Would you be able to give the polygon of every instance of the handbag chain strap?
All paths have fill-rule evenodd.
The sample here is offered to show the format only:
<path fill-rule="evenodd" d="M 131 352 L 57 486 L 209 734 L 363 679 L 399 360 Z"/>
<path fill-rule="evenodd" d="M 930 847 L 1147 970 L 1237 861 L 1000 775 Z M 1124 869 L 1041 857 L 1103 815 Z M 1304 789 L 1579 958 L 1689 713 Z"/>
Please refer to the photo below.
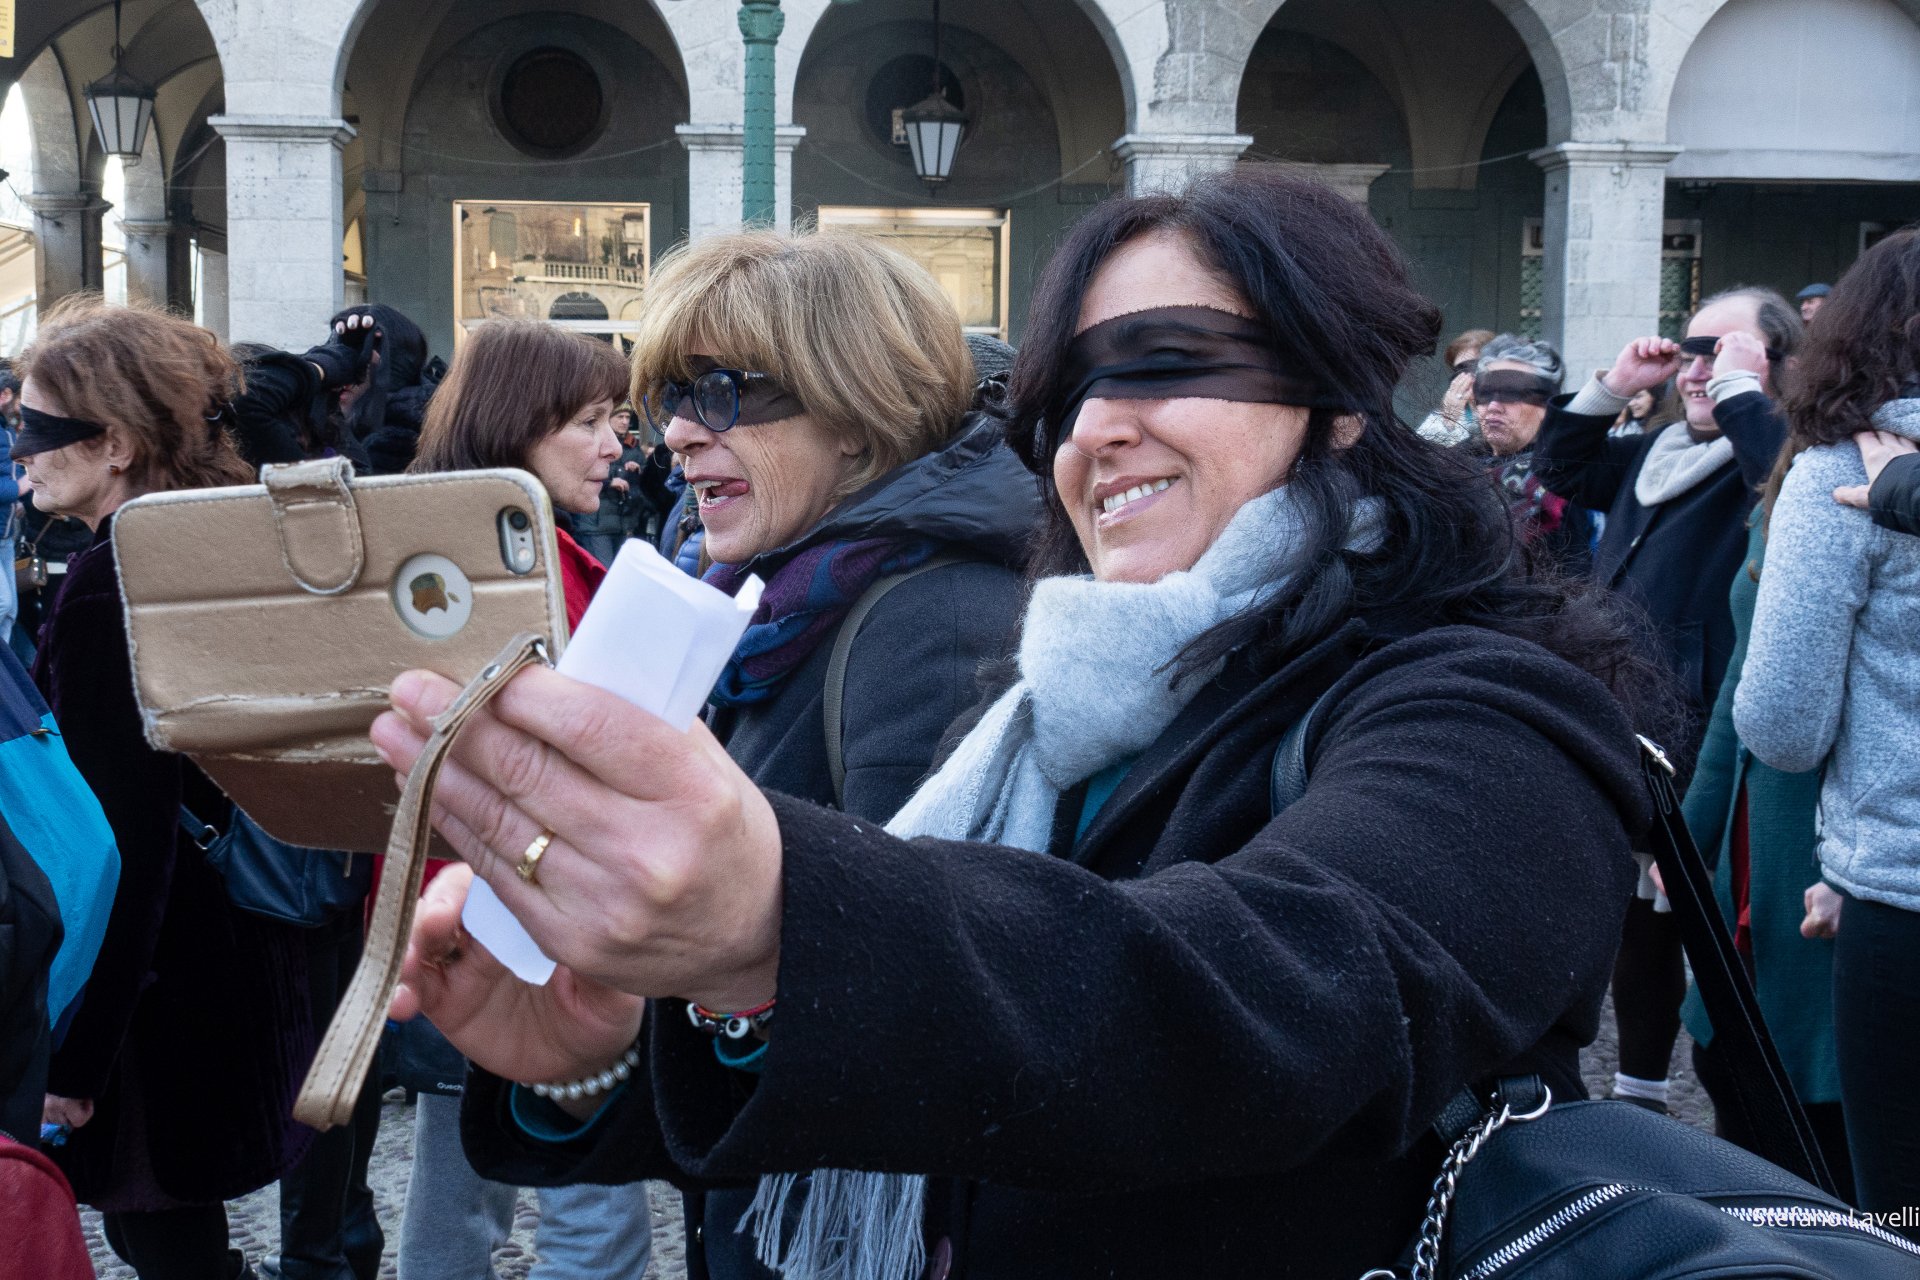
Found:
<path fill-rule="evenodd" d="M 530 632 L 516 636 L 460 693 L 433 722 L 432 731 L 405 780 L 391 830 L 384 869 L 361 960 L 325 1034 L 293 1109 L 296 1120 L 322 1131 L 349 1120 L 373 1061 L 399 976 L 422 882 L 431 827 L 431 796 L 439 772 L 461 727 L 520 671 L 536 662 L 550 662 L 546 639 Z"/>
<path fill-rule="evenodd" d="M 1459 1175 L 1492 1136 L 1508 1124 L 1528 1122 L 1545 1115 L 1552 1102 L 1551 1090 L 1541 1083 L 1539 1100 L 1529 1111 L 1515 1112 L 1503 1089 L 1497 1091 L 1485 1115 L 1454 1142 L 1444 1158 L 1430 1194 L 1416 1247 L 1410 1280 L 1436 1280 L 1440 1273 L 1442 1242 L 1454 1200 L 1457 1196 Z M 1387 1270 L 1368 1271 L 1360 1280 L 1398 1280 L 1394 1272 Z"/>

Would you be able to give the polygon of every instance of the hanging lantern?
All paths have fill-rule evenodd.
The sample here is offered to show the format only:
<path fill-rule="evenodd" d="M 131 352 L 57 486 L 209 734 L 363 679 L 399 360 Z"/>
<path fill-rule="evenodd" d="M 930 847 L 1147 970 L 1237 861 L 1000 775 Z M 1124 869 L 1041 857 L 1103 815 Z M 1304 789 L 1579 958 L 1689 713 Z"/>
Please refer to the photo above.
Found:
<path fill-rule="evenodd" d="M 950 103 L 943 92 L 937 91 L 903 112 L 902 117 L 916 175 L 932 188 L 950 179 L 955 156 L 965 133 L 967 118 L 965 113 Z"/>
<path fill-rule="evenodd" d="M 932 84 L 929 96 L 901 113 L 901 121 L 906 133 L 916 174 L 933 192 L 951 176 L 954 159 L 965 133 L 968 117 L 947 99 L 941 79 L 942 34 L 940 0 L 932 0 L 933 34 Z"/>
<path fill-rule="evenodd" d="M 123 63 L 124 51 L 120 43 L 120 2 L 116 0 L 114 7 L 115 34 L 112 71 L 86 88 L 85 95 L 96 136 L 105 154 L 119 157 L 124 168 L 136 165 L 140 161 L 153 113 L 156 89 L 126 72 Z"/>

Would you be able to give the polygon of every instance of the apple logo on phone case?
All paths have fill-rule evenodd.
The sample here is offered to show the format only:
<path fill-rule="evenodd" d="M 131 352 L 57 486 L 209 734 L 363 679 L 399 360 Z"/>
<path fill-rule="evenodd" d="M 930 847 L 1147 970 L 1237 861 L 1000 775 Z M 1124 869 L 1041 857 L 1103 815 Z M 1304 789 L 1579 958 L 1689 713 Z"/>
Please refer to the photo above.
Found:
<path fill-rule="evenodd" d="M 415 633 L 430 639 L 447 638 L 459 632 L 470 619 L 473 603 L 473 588 L 466 575 L 449 558 L 431 553 L 413 556 L 402 565 L 392 584 L 391 598 L 398 616 Z"/>

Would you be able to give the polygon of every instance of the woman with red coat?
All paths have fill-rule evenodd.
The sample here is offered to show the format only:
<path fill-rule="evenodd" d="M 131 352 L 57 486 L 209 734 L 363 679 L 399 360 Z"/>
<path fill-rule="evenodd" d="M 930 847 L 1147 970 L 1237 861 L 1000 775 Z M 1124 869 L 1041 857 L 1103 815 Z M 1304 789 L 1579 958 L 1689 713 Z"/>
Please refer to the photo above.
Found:
<path fill-rule="evenodd" d="M 623 453 L 613 417 L 627 396 L 628 365 L 609 344 L 538 321 L 490 321 L 470 333 L 428 408 L 412 472 L 517 467 L 535 474 L 560 512 L 587 515 L 597 512 L 604 483 Z M 491 1273 L 490 1255 L 511 1228 L 516 1188 L 479 1178 L 460 1149 L 458 1097 L 422 1094 L 417 1106 L 413 1173 L 401 1230 L 399 1267 L 412 1280 L 457 1280 Z M 579 1276 L 640 1275 L 647 1269 L 651 1232 L 633 1229 L 649 1212 L 643 1183 L 615 1187 L 554 1188 L 541 1191 L 537 1280 Z M 556 530 L 568 625 L 575 629 L 607 570 L 562 527 Z M 443 864 L 429 863 L 429 877 Z"/>

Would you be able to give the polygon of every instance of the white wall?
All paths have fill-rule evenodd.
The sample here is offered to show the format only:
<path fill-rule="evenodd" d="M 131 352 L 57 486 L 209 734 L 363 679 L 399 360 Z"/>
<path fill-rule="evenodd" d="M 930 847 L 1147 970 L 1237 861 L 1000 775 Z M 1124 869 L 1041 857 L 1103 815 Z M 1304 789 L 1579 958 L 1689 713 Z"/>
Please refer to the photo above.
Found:
<path fill-rule="evenodd" d="M 1669 168 L 1674 179 L 1764 179 L 1913 181 L 1920 178 L 1920 27 L 1890 0 L 1731 0 L 1706 25 L 1683 61 L 1670 104 L 1669 140 L 1686 148 Z"/>

